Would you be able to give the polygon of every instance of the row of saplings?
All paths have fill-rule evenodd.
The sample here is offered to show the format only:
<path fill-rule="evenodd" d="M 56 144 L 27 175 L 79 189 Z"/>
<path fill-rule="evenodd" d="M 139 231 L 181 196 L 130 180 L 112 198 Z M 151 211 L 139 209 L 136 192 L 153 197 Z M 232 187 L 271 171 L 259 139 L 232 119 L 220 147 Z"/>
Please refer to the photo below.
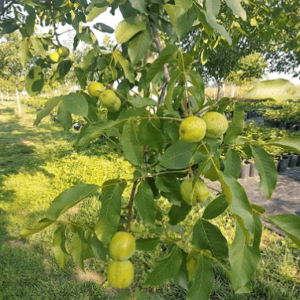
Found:
<path fill-rule="evenodd" d="M 112 238 L 110 242 L 109 249 L 112 260 L 108 265 L 107 276 L 108 281 L 112 287 L 123 289 L 127 287 L 132 283 L 134 275 L 134 268 L 129 259 L 135 252 L 136 244 L 135 239 L 129 232 L 117 232 Z M 209 138 L 221 138 L 228 128 L 228 123 L 225 116 L 217 112 L 206 112 L 202 118 L 195 116 L 189 116 L 182 121 L 179 130 L 180 137 L 184 142 L 195 143 L 201 141 L 205 136 Z M 193 178 L 190 178 L 183 181 L 180 186 L 180 190 L 183 200 L 188 204 L 192 206 L 204 201 L 209 197 L 209 190 L 206 184 L 200 178 L 193 184 Z M 122 103 L 112 90 L 106 90 L 102 84 L 97 82 L 93 82 L 89 85 L 88 90 L 89 94 L 94 97 L 98 97 L 101 104 L 110 110 L 115 111 L 119 109 Z"/>

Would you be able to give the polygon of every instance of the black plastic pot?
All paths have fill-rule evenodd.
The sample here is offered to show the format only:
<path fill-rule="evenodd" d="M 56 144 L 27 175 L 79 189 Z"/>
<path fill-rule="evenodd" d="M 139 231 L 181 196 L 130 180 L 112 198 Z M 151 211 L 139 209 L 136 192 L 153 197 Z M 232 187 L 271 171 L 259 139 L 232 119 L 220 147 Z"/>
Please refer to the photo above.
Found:
<path fill-rule="evenodd" d="M 251 163 L 247 162 L 246 163 L 241 165 L 241 171 L 240 178 L 243 179 L 248 179 L 250 174 L 250 164 Z"/>
<path fill-rule="evenodd" d="M 250 162 L 250 177 L 255 177 L 259 176 L 259 173 L 255 167 L 255 163 L 254 162 Z"/>
<path fill-rule="evenodd" d="M 297 161 L 296 166 L 298 166 L 299 168 L 300 164 L 300 155 L 297 155 Z"/>
<path fill-rule="evenodd" d="M 290 158 L 288 157 L 290 156 L 285 156 L 279 161 L 278 168 L 278 172 L 280 173 L 285 172 L 288 166 Z"/>
<path fill-rule="evenodd" d="M 275 167 L 277 171 L 278 169 L 279 161 L 274 161 Z"/>
<path fill-rule="evenodd" d="M 294 154 L 290 156 L 290 158 L 289 162 L 288 167 L 293 168 L 296 166 L 298 158 L 298 157 L 299 156 Z"/>

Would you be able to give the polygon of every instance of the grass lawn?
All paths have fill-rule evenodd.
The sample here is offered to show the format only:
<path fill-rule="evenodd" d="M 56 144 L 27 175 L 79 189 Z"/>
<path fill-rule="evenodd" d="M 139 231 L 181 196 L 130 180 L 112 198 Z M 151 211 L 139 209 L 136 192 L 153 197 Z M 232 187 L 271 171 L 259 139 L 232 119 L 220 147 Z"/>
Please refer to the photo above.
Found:
<path fill-rule="evenodd" d="M 0 103 L 0 300 L 59 299 L 116 299 L 117 292 L 109 288 L 106 282 L 105 273 L 106 264 L 92 258 L 86 262 L 86 273 L 79 270 L 70 259 L 63 270 L 58 266 L 51 252 L 52 227 L 27 239 L 18 239 L 19 231 L 36 223 L 42 218 L 51 201 L 62 191 L 73 184 L 90 183 L 101 185 L 104 181 L 114 177 L 130 178 L 132 169 L 124 160 L 108 151 L 101 141 L 80 153 L 76 153 L 72 146 L 75 139 L 74 133 L 65 133 L 49 116 L 37 127 L 32 125 L 36 114 L 35 108 L 23 106 L 23 116 L 17 116 L 17 107 L 12 104 L 8 108 Z M 262 261 L 253 281 L 254 292 L 246 295 L 234 295 L 229 282 L 220 271 L 216 270 L 216 281 L 211 299 L 268 299 L 273 300 L 300 299 L 300 251 L 290 242 L 264 229 L 262 247 Z M 100 206 L 97 198 L 93 197 L 71 210 L 72 217 L 84 222 L 92 223 L 96 220 Z M 177 287 L 172 282 L 156 289 L 152 288 L 150 299 L 185 299 L 185 291 Z M 151 257 L 138 252 L 135 255 L 138 280 L 143 278 L 144 272 Z M 79 210 L 80 216 L 74 214 Z"/>

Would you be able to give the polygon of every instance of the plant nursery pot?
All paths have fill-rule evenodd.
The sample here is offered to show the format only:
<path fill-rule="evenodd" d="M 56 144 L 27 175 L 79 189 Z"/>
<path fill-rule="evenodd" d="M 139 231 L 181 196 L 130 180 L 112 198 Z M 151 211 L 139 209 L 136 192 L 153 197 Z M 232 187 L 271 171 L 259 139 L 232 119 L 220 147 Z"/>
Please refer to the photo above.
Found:
<path fill-rule="evenodd" d="M 240 178 L 243 179 L 248 179 L 250 174 L 250 163 L 246 163 L 241 165 L 241 169 Z"/>
<path fill-rule="evenodd" d="M 297 155 L 297 161 L 296 166 L 299 167 L 300 165 L 300 155 Z"/>
<path fill-rule="evenodd" d="M 278 167 L 278 172 L 280 173 L 285 172 L 287 168 L 289 163 L 289 159 L 291 159 L 287 156 L 283 157 L 282 158 L 279 162 Z"/>
<path fill-rule="evenodd" d="M 279 161 L 274 161 L 275 167 L 277 171 L 278 169 Z"/>
<path fill-rule="evenodd" d="M 250 162 L 250 177 L 255 177 L 259 176 L 259 173 L 255 167 L 255 163 L 254 162 Z"/>
<path fill-rule="evenodd" d="M 289 162 L 288 167 L 293 168 L 296 166 L 298 158 L 298 155 L 294 154 L 290 156 L 290 158 Z"/>

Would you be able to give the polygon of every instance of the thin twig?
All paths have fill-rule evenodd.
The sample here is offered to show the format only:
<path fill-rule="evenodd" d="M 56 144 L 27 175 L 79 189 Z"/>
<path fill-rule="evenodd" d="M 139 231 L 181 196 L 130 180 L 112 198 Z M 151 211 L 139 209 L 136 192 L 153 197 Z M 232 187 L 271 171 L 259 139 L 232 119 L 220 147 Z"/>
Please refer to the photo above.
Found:
<path fill-rule="evenodd" d="M 210 110 L 214 108 L 224 104 L 227 103 L 233 102 L 236 100 L 234 99 L 230 99 L 232 100 L 225 101 L 221 103 L 219 103 L 215 105 L 209 107 L 197 113 L 196 116 L 199 116 L 205 112 Z"/>
<path fill-rule="evenodd" d="M 170 75 L 168 69 L 167 64 L 164 64 L 163 69 L 164 67 L 164 81 L 165 81 L 161 89 L 161 93 L 159 99 L 159 105 L 161 106 L 165 97 L 166 93 L 167 85 L 169 83 L 170 79 Z M 152 29 L 152 32 L 154 37 L 154 41 L 157 48 L 160 54 L 162 51 L 162 47 L 161 43 L 159 39 L 158 31 L 153 20 L 150 18 L 149 17 L 149 22 Z"/>
<path fill-rule="evenodd" d="M 127 231 L 129 232 L 130 230 L 132 215 L 133 206 L 134 198 L 136 190 L 137 185 L 139 181 L 137 180 L 135 180 L 133 184 L 132 190 L 131 192 L 130 199 L 128 207 L 128 214 L 126 230 Z"/>

